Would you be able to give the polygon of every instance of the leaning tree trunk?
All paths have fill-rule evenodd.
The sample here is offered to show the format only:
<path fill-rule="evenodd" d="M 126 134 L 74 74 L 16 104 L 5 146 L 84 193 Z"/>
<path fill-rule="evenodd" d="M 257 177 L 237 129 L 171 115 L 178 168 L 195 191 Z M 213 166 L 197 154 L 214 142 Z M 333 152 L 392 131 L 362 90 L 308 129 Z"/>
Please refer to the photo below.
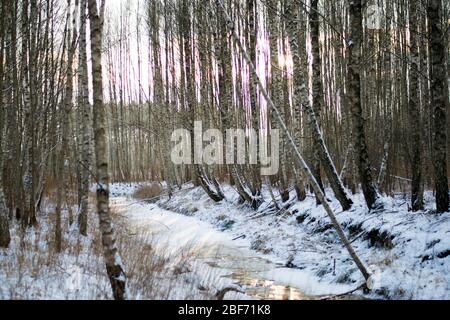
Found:
<path fill-rule="evenodd" d="M 106 125 L 106 111 L 103 102 L 102 56 L 102 35 L 103 19 L 105 0 L 103 0 L 99 15 L 96 0 L 89 0 L 89 12 L 91 32 L 92 72 L 93 86 L 94 108 L 95 157 L 96 155 L 97 201 L 97 208 L 99 219 L 107 273 L 110 280 L 114 298 L 117 300 L 125 300 L 127 295 L 126 276 L 117 249 L 115 235 L 111 220 L 109 206 L 109 186 L 108 163 L 107 148 Z"/>
<path fill-rule="evenodd" d="M 302 77 L 300 68 L 296 67 L 294 63 L 294 101 L 302 105 L 306 111 L 308 118 L 314 141 L 315 152 L 323 166 L 325 172 L 335 195 L 344 210 L 350 209 L 353 203 L 347 193 L 334 165 L 324 141 L 320 128 L 319 120 L 317 117 L 317 110 L 314 110 L 309 103 L 308 92 L 304 77 Z M 298 33 L 297 18 L 294 14 L 294 1 L 289 1 L 289 5 L 287 9 L 288 15 L 288 30 L 290 38 L 291 49 L 294 62 L 300 63 L 300 53 L 297 41 Z M 316 171 L 312 170 L 322 190 L 324 189 L 321 183 L 320 174 Z M 321 106 L 321 94 L 317 94 L 317 104 Z M 316 91 L 321 91 L 321 85 L 317 84 Z M 315 76 L 320 77 L 320 70 L 316 71 Z M 313 163 L 313 168 L 316 166 Z"/>
<path fill-rule="evenodd" d="M 364 121 L 362 108 L 361 91 L 361 52 L 363 32 L 362 17 L 362 0 L 354 0 L 350 2 L 350 38 L 348 42 L 348 101 L 351 109 L 352 123 L 352 133 L 354 140 L 354 149 L 357 166 L 363 192 L 367 205 L 371 209 L 375 209 L 381 206 L 379 193 L 372 176 L 372 170 L 368 153 L 364 128 Z"/>
<path fill-rule="evenodd" d="M 447 76 L 445 60 L 446 55 L 444 26 L 442 22 L 442 4 L 441 0 L 429 0 L 427 10 L 428 22 L 428 32 L 430 56 L 431 100 L 431 104 L 433 108 L 434 130 L 433 157 L 434 170 L 436 193 L 436 207 L 438 212 L 444 212 L 449 210 L 449 199 L 447 169 L 447 132 L 446 117 L 448 110 L 448 95 Z"/>
<path fill-rule="evenodd" d="M 285 124 L 278 109 L 274 104 L 261 81 L 258 75 L 252 60 L 243 45 L 238 35 L 234 26 L 234 22 L 228 14 L 222 0 L 217 0 L 221 7 L 224 15 L 227 19 L 227 25 L 232 33 L 232 37 L 238 48 L 248 65 L 254 82 L 258 85 L 262 95 L 268 104 L 268 107 L 274 112 L 281 127 L 284 132 L 293 151 L 293 153 L 300 167 L 306 176 L 308 176 L 311 182 L 311 185 L 318 199 L 319 199 L 328 215 L 341 241 L 344 245 L 366 281 L 370 279 L 370 274 L 354 250 L 350 242 L 345 234 L 332 209 L 328 203 L 323 192 L 296 145 L 292 136 Z"/>

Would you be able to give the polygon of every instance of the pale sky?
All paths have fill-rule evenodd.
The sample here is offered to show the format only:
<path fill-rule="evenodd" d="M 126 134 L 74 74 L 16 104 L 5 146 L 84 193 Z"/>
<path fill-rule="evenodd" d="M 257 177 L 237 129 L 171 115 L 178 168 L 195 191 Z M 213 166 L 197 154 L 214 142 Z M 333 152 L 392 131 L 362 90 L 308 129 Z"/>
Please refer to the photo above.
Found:
<path fill-rule="evenodd" d="M 116 83 L 128 81 L 125 89 L 130 87 L 133 95 L 130 100 L 137 100 L 139 92 L 138 78 L 140 73 L 141 85 L 143 93 L 142 99 L 146 100 L 149 96 L 149 75 L 147 35 L 144 16 L 145 12 L 143 9 L 144 5 L 142 0 L 134 0 L 130 1 L 122 0 L 107 0 L 105 16 L 105 30 L 104 47 L 109 46 L 112 55 L 112 59 L 115 66 L 114 70 Z M 103 56 L 105 81 L 104 83 L 105 95 L 105 101 L 109 100 L 109 80 L 112 76 L 108 71 L 107 55 L 105 51 Z M 137 25 L 138 17 L 139 13 L 140 24 L 139 31 L 141 40 L 139 47 L 141 54 L 141 64 L 139 73 L 138 62 Z M 120 31 L 121 15 L 123 20 L 122 24 L 127 31 L 125 35 L 120 35 Z M 122 50 L 125 56 L 120 57 L 121 47 L 127 45 L 129 50 Z M 123 62 L 121 63 L 120 59 L 127 59 L 128 63 Z"/>

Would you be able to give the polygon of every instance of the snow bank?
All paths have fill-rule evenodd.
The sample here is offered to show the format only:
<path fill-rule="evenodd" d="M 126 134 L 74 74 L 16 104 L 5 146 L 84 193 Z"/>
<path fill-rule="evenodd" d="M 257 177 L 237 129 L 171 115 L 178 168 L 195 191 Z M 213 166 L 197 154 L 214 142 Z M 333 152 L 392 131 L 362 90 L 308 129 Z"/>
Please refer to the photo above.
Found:
<path fill-rule="evenodd" d="M 201 188 L 186 186 L 186 190 L 176 193 L 171 200 L 161 199 L 157 204 L 167 209 L 193 216 L 197 219 L 207 222 L 234 238 L 243 238 L 248 247 L 285 266 L 305 271 L 305 277 L 290 278 L 287 272 L 283 281 L 287 283 L 294 283 L 299 287 L 313 277 L 319 278 L 323 288 L 314 281 L 316 288 L 309 288 L 305 285 L 307 291 L 325 295 L 329 284 L 345 284 L 356 287 L 363 282 L 362 277 L 345 249 L 341 244 L 322 206 L 317 206 L 314 196 L 309 195 L 305 201 L 296 203 L 289 210 L 291 214 L 267 215 L 238 204 L 238 196 L 231 186 L 223 186 L 227 199 L 218 204 L 211 201 Z M 331 204 L 339 221 L 344 227 L 356 251 L 374 274 L 374 289 L 368 297 L 392 299 L 450 299 L 450 250 L 450 213 L 436 215 L 426 211 L 414 213 L 408 211 L 407 205 L 408 201 L 403 195 L 383 198 L 385 208 L 384 212 L 369 213 L 365 205 L 362 193 L 352 197 L 355 203 L 351 211 L 342 212 L 338 202 L 333 197 Z M 427 210 L 433 209 L 431 204 L 432 196 L 427 192 Z M 328 189 L 328 198 L 332 197 L 332 191 Z M 269 195 L 265 193 L 265 199 L 270 199 Z M 261 208 L 267 207 L 264 203 Z"/>
<path fill-rule="evenodd" d="M 11 230 L 12 240 L 8 249 L 0 249 L 0 299 L 67 299 L 71 300 L 112 299 L 111 289 L 104 263 L 97 217 L 94 208 L 89 209 L 88 224 L 88 237 L 80 236 L 75 224 L 68 227 L 68 212 L 63 209 L 63 251 L 57 254 L 54 249 L 54 205 L 44 198 L 43 209 L 38 218 L 39 226 L 26 231 L 22 238 L 19 225 L 15 221 Z M 119 252 L 125 267 L 131 299 L 215 299 L 216 292 L 231 282 L 222 281 L 220 273 L 208 269 L 192 260 L 191 256 L 182 251 L 169 252 L 165 249 L 168 242 L 175 239 L 164 238 L 156 239 L 139 230 L 136 226 L 142 227 L 149 223 L 148 218 L 143 218 L 145 212 L 137 210 L 137 205 L 125 206 L 135 213 L 129 220 L 122 218 L 120 204 L 115 197 L 111 203 L 113 211 L 112 216 L 118 241 Z M 112 185 L 111 191 L 115 194 L 130 195 L 135 187 L 127 185 Z M 229 297 L 241 297 L 230 292 Z M 76 207 L 72 207 L 73 212 L 76 213 Z M 181 242 L 181 236 L 176 240 Z M 161 250 L 155 250 L 158 245 Z M 185 218 L 179 215 L 173 214 L 175 216 Z M 224 240 L 219 237 L 218 241 Z"/>

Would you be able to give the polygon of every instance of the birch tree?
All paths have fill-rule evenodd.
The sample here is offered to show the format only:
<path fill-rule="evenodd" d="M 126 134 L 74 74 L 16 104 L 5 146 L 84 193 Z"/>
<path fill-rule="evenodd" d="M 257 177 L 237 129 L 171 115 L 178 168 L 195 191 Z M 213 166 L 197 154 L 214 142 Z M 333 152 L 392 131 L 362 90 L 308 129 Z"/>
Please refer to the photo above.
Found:
<path fill-rule="evenodd" d="M 92 58 L 92 70 L 93 92 L 94 103 L 93 110 L 94 119 L 93 123 L 94 129 L 95 150 L 97 195 L 97 211 L 99 218 L 100 229 L 102 236 L 102 242 L 107 273 L 111 284 L 113 295 L 116 300 L 123 300 L 127 298 L 126 276 L 119 255 L 117 248 L 115 234 L 111 220 L 109 202 L 109 180 L 107 150 L 106 127 L 106 113 L 103 101 L 102 49 L 102 38 L 103 20 L 106 1 L 102 0 L 100 11 L 97 6 L 96 0 L 88 0 L 90 24 L 90 34 Z"/>
<path fill-rule="evenodd" d="M 81 186 L 80 205 L 78 219 L 79 232 L 83 235 L 87 236 L 88 193 L 89 195 L 90 169 L 91 132 L 90 128 L 91 118 L 91 108 L 89 100 L 88 74 L 86 33 L 87 29 L 87 0 L 80 0 L 80 25 L 78 71 L 79 93 L 78 101 L 80 110 L 82 117 L 81 127 L 82 141 L 81 171 Z"/>
<path fill-rule="evenodd" d="M 350 34 L 347 42 L 348 48 L 348 101 L 350 105 L 352 120 L 352 127 L 353 143 L 360 181 L 366 202 L 369 209 L 376 209 L 381 205 L 379 193 L 373 179 L 372 170 L 369 158 L 362 107 L 361 86 L 361 75 L 362 61 L 361 57 L 362 51 L 363 31 L 362 0 L 352 0 L 349 5 L 350 25 Z"/>
<path fill-rule="evenodd" d="M 315 107 L 309 103 L 309 95 L 307 90 L 306 81 L 299 66 L 294 64 L 294 102 L 300 104 L 306 112 L 314 143 L 314 153 L 318 158 L 313 161 L 312 166 L 312 171 L 323 191 L 323 186 L 320 174 L 320 163 L 322 163 L 326 174 L 332 188 L 343 209 L 346 210 L 350 209 L 353 202 L 347 194 L 326 146 L 324 140 L 320 127 L 318 112 L 315 108 L 321 108 L 323 102 L 320 65 L 321 61 L 320 56 L 320 52 L 315 52 L 313 65 L 320 64 L 314 67 L 313 78 L 314 80 L 313 99 L 316 103 Z M 301 63 L 300 54 L 297 42 L 298 30 L 296 30 L 296 22 L 294 22 L 295 17 L 288 13 L 288 28 L 291 39 L 291 47 L 294 63 Z M 311 22 L 311 28 L 316 30 L 317 35 L 312 40 L 313 46 L 319 46 L 318 33 L 319 33 L 318 18 L 319 17 L 317 2 L 311 9 L 310 18 L 315 22 Z M 295 12 L 291 4 L 288 11 Z M 320 51 L 316 47 L 313 51 Z M 307 53 L 303 53 L 305 58 Z"/>
<path fill-rule="evenodd" d="M 409 87 L 409 114 L 412 154 L 411 163 L 412 175 L 411 198 L 411 206 L 413 211 L 423 210 L 424 206 L 423 194 L 422 161 L 422 126 L 420 114 L 419 99 L 419 55 L 417 42 L 418 26 L 418 13 L 416 1 L 409 1 L 409 17 L 410 39 L 410 51 L 411 55 Z"/>
<path fill-rule="evenodd" d="M 436 207 L 438 212 L 444 212 L 449 210 L 449 196 L 447 170 L 447 132 L 448 96 L 448 88 L 446 64 L 446 54 L 444 24 L 442 23 L 443 9 L 441 0 L 428 0 L 427 12 L 428 22 L 429 56 L 430 54 L 431 105 L 433 116 L 433 129 L 434 133 L 433 150 L 434 177 L 435 181 L 436 197 Z"/>
<path fill-rule="evenodd" d="M 258 76 L 256 70 L 250 57 L 241 42 L 235 30 L 235 26 L 233 21 L 228 14 L 222 0 L 216 0 L 219 4 L 226 18 L 228 27 L 232 33 L 233 40 L 239 48 L 240 52 L 244 57 L 246 62 L 248 65 L 257 85 L 272 111 L 275 112 L 277 119 L 282 129 L 286 135 L 290 146 L 292 149 L 301 170 L 308 176 L 312 184 L 313 190 L 323 206 L 337 232 L 339 237 L 362 274 L 366 281 L 370 278 L 370 274 L 354 250 L 350 242 L 346 236 L 333 211 L 327 201 L 321 188 L 301 154 L 284 122 L 278 109 L 274 104 Z"/>
<path fill-rule="evenodd" d="M 3 140 L 3 112 L 1 112 L 0 121 L 0 167 L 0 248 L 4 248 L 8 247 L 11 239 L 9 227 L 9 220 L 4 191 L 3 182 L 3 167 L 4 163 Z M 4 87 L 4 80 L 3 76 L 4 72 L 4 59 L 6 48 L 5 44 L 6 44 L 5 37 L 7 28 L 6 27 L 6 19 L 2 19 L 0 26 L 0 105 L 2 110 L 4 107 L 4 93 L 3 95 Z M 8 10 L 3 1 L 0 4 L 0 14 L 7 16 L 9 15 Z"/>
<path fill-rule="evenodd" d="M 324 104 L 322 76 L 322 60 L 320 50 L 320 44 L 319 40 L 320 32 L 319 7 L 318 6 L 319 0 L 311 0 L 309 11 L 309 21 L 311 40 L 312 62 L 312 101 L 311 110 L 314 114 L 318 126 L 320 129 L 320 114 Z M 321 170 L 319 150 L 320 147 L 316 138 L 313 138 L 312 159 L 312 171 L 323 191 L 324 189 L 321 174 Z M 310 124 L 313 126 L 316 124 L 312 123 Z M 316 128 L 312 128 L 313 132 Z"/>

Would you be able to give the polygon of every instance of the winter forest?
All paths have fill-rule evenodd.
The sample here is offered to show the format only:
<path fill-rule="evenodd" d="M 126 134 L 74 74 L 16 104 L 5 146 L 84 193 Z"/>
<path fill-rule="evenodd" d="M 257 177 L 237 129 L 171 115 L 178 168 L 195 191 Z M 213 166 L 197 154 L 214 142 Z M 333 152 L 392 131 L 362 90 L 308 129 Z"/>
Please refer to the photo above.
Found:
<path fill-rule="evenodd" d="M 450 66 L 450 0 L 0 0 L 0 299 L 141 300 L 331 300 L 380 299 L 395 300 L 450 299 L 449 100 Z"/>

